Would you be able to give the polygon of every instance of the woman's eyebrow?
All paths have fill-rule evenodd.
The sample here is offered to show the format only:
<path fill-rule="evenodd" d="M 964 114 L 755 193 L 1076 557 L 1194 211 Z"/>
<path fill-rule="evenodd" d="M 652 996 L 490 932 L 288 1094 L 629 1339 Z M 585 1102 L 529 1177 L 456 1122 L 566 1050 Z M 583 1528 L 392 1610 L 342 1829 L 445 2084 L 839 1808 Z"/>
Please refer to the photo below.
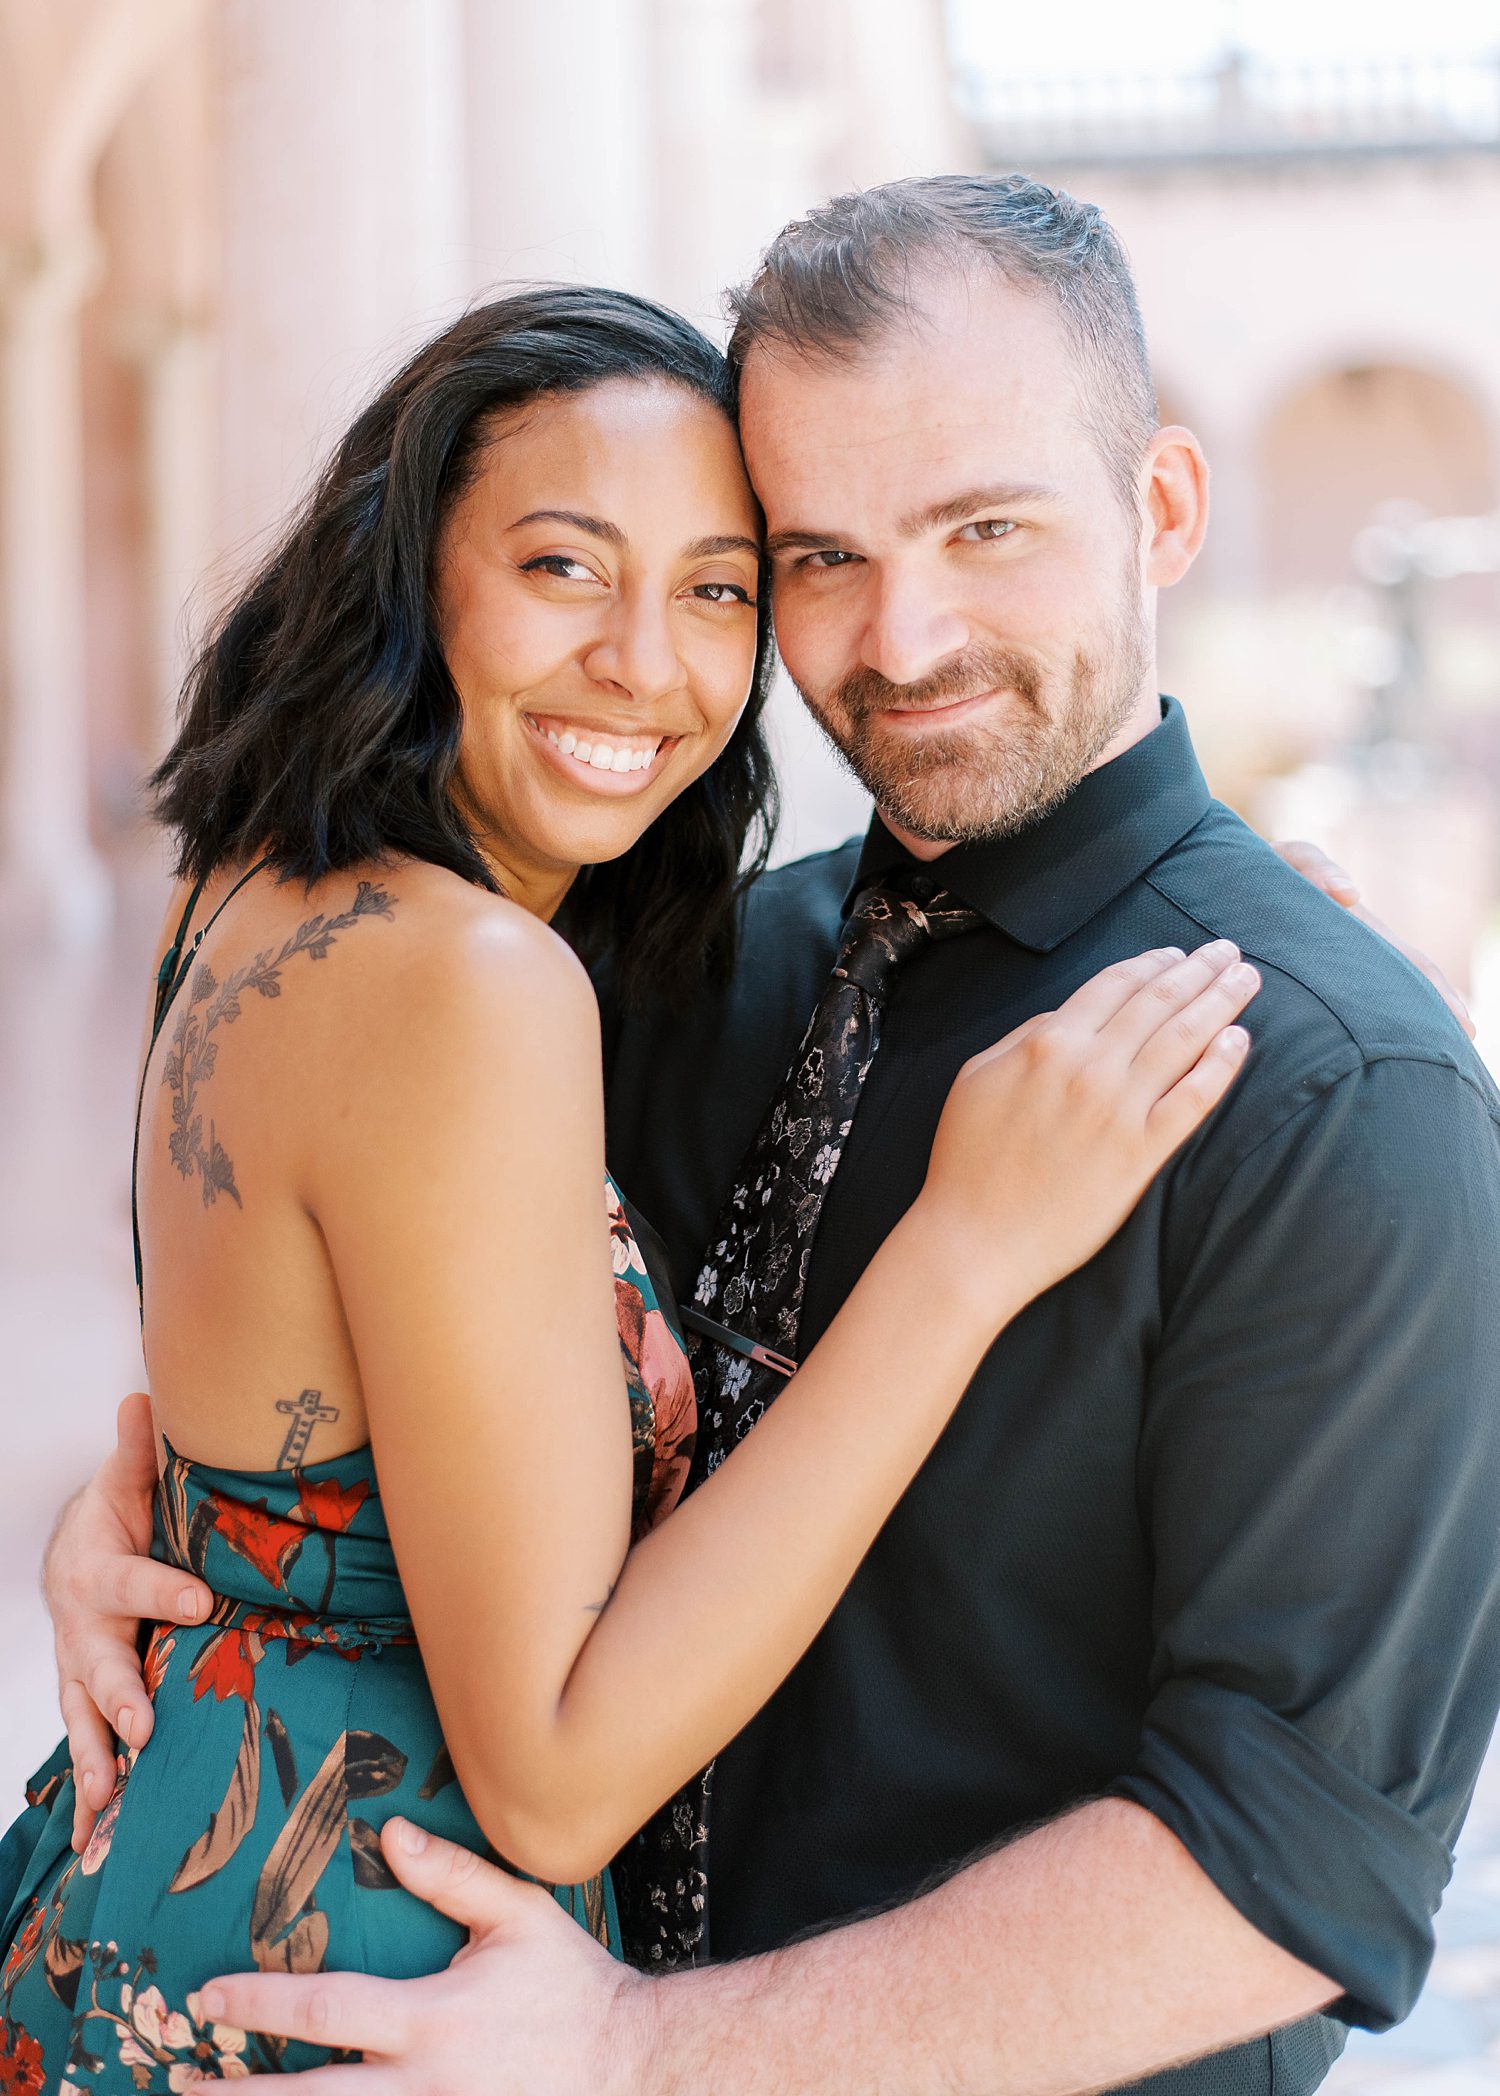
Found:
<path fill-rule="evenodd" d="M 597 538 L 617 548 L 624 548 L 628 543 L 627 535 L 621 527 L 608 520 L 564 509 L 543 508 L 529 512 L 514 521 L 510 530 L 538 522 L 559 522 Z M 695 559 L 711 558 L 734 552 L 746 552 L 759 561 L 762 549 L 754 539 L 738 534 L 704 536 L 691 542 L 684 548 L 685 557 Z"/>
<path fill-rule="evenodd" d="M 758 561 L 761 555 L 761 548 L 757 540 L 741 535 L 727 534 L 702 537 L 691 542 L 683 549 L 686 557 L 693 559 L 705 559 L 736 552 L 746 552 Z"/>
<path fill-rule="evenodd" d="M 563 523 L 617 547 L 624 547 L 627 542 L 626 534 L 619 526 L 607 520 L 568 510 L 545 508 L 532 511 L 515 520 L 510 528 L 515 529 L 528 524 L 545 521 Z"/>

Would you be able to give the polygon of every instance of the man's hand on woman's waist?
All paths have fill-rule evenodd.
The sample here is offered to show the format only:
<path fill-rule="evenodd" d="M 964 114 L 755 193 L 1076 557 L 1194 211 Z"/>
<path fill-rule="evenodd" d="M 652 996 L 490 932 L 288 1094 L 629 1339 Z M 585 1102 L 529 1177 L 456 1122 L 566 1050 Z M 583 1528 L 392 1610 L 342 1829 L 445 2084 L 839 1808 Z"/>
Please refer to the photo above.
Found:
<path fill-rule="evenodd" d="M 116 1449 L 61 1513 L 44 1561 L 43 1589 L 54 1630 L 61 1711 L 67 1730 L 76 1791 L 73 1844 L 80 1852 L 115 1782 L 117 1738 L 138 1749 L 149 1736 L 155 1720 L 142 1675 L 137 1635 L 142 1620 L 188 1625 L 205 1620 L 213 1603 L 210 1591 L 200 1580 L 150 1558 L 153 1497 L 158 1475 L 155 1435 L 147 1396 L 134 1392 L 119 1406 Z"/>

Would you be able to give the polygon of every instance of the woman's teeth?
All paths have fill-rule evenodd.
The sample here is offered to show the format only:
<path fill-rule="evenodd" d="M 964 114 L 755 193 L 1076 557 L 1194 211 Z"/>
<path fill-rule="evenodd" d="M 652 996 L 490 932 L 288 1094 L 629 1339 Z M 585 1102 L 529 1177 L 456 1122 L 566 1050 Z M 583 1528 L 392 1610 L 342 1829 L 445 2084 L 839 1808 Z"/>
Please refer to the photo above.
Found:
<path fill-rule="evenodd" d="M 592 742 L 578 738 L 571 730 L 559 731 L 550 727 L 544 730 L 546 736 L 562 753 L 593 769 L 621 774 L 648 769 L 660 750 L 660 741 L 650 749 L 619 748 L 602 741 Z"/>

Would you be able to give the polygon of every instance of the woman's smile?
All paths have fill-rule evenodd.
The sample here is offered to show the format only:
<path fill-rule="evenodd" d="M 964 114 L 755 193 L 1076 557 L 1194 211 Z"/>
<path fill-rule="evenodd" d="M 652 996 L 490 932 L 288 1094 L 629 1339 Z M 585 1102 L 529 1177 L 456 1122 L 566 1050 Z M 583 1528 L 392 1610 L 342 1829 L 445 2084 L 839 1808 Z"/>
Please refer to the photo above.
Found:
<path fill-rule="evenodd" d="M 663 761 L 683 738 L 675 735 L 594 727 L 565 715 L 538 715 L 523 713 L 522 718 L 541 755 L 571 783 L 588 791 L 619 797 L 641 791 L 659 775 Z"/>

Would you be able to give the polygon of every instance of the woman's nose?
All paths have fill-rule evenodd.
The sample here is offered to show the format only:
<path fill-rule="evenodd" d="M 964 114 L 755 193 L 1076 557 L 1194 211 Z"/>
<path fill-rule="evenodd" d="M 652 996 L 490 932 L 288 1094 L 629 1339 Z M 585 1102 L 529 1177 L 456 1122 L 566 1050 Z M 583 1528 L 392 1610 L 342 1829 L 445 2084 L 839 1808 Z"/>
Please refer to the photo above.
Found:
<path fill-rule="evenodd" d="M 640 600 L 623 600 L 613 607 L 603 632 L 585 660 L 585 669 L 597 682 L 614 684 L 638 701 L 649 702 L 678 689 L 685 681 L 685 673 L 670 618 L 664 607 Z"/>

